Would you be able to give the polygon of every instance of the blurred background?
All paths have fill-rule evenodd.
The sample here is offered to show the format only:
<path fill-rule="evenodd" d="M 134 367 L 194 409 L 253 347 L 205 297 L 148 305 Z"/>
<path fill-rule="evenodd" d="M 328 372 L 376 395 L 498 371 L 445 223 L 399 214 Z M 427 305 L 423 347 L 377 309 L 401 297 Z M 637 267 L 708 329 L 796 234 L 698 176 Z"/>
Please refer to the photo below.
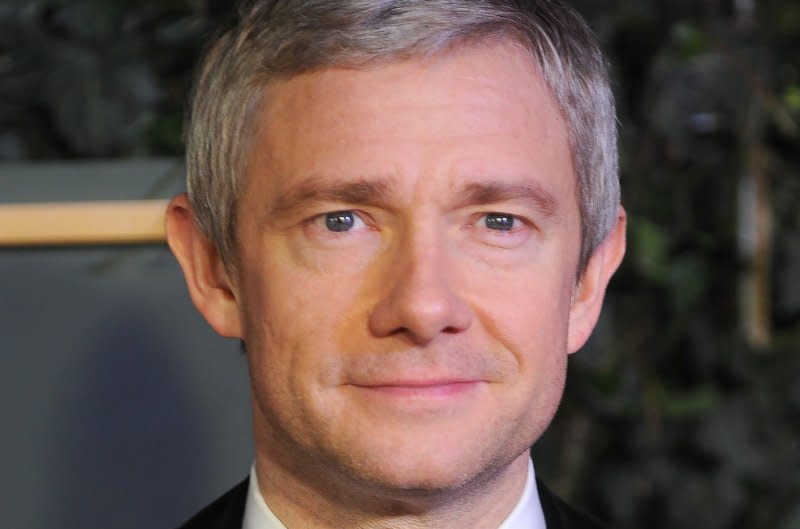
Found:
<path fill-rule="evenodd" d="M 620 528 L 800 529 L 800 0 L 583 0 L 571 2 L 588 18 L 612 60 L 620 116 L 623 198 L 630 217 L 628 256 L 610 289 L 603 317 L 588 347 L 572 357 L 565 401 L 552 427 L 534 449 L 538 472 L 558 493 Z M 246 365 L 235 344 L 215 337 L 191 307 L 178 269 L 164 245 L 116 247 L 5 248 L 0 251 L 0 401 L 4 426 L 0 441 L 0 487 L 7 527 L 172 527 L 245 475 L 252 457 Z M 0 203 L 168 197 L 181 189 L 181 123 L 193 67 L 215 28 L 232 16 L 233 2 L 218 0 L 63 0 L 6 2 L 0 5 Z"/>

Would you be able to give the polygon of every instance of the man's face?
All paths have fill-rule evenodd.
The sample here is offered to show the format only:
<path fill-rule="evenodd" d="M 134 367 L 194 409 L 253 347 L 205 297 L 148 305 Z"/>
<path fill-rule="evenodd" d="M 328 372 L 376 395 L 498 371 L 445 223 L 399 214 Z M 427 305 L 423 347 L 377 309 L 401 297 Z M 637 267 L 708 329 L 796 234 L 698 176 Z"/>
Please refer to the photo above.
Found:
<path fill-rule="evenodd" d="M 580 346 L 586 337 L 571 337 L 570 323 L 580 239 L 575 182 L 565 123 L 526 52 L 508 42 L 461 48 L 433 58 L 402 61 L 361 70 L 325 69 L 270 84 L 266 103 L 255 118 L 257 131 L 237 216 L 238 262 L 235 295 L 251 371 L 257 448 L 262 457 L 313 462 L 315 474 L 329 472 L 364 483 L 397 488 L 451 488 L 486 476 L 521 458 L 550 422 L 562 394 L 568 353 Z"/>

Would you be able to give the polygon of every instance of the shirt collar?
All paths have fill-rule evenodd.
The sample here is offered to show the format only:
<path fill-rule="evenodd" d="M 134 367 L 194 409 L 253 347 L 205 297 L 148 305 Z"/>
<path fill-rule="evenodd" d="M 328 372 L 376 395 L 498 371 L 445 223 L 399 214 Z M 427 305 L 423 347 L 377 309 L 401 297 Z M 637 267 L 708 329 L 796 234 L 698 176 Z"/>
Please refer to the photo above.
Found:
<path fill-rule="evenodd" d="M 527 477 L 525 487 L 519 500 L 510 514 L 497 529 L 546 529 L 545 521 L 536 485 L 534 466 L 529 458 Z M 250 478 L 242 529 L 286 529 L 266 504 L 260 491 L 255 470 L 255 464 L 250 469 Z"/>
<path fill-rule="evenodd" d="M 532 461 L 529 457 L 528 462 L 528 469 L 525 487 L 519 501 L 506 519 L 497 529 L 546 529 L 545 520 L 536 484 L 535 471 Z"/>
<path fill-rule="evenodd" d="M 250 471 L 250 476 L 242 529 L 287 529 L 274 514 L 267 505 L 263 498 L 258 483 L 254 463 Z"/>

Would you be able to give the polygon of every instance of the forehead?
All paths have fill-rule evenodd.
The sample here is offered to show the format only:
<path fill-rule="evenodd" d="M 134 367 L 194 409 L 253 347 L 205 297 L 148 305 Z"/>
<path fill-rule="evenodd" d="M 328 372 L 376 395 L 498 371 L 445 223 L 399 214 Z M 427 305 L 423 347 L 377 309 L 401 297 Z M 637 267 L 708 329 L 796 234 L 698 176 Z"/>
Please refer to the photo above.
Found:
<path fill-rule="evenodd" d="M 318 174 L 353 178 L 376 177 L 396 179 L 398 174 L 430 175 L 449 171 L 452 176 L 462 173 L 535 174 L 537 170 L 550 171 L 557 166 L 572 174 L 566 124 L 529 52 L 513 40 L 496 40 L 454 48 L 429 57 L 405 59 L 362 69 L 327 68 L 276 81 L 267 86 L 257 120 L 254 153 L 247 179 L 268 180 L 279 191 L 282 185 Z M 572 177 L 560 182 L 572 188 Z"/>

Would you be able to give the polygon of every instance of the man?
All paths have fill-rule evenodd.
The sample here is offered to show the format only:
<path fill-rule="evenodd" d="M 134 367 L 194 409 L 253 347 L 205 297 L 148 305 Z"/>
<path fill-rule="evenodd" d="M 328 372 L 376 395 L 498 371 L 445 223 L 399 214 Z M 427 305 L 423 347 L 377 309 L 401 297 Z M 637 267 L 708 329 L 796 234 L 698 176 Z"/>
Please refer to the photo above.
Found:
<path fill-rule="evenodd" d="M 598 318 L 606 285 L 625 252 L 625 215 L 618 201 L 615 116 L 604 59 L 584 21 L 558 1 L 415 0 L 261 1 L 244 9 L 238 23 L 210 49 L 196 82 L 187 134 L 188 193 L 172 200 L 167 215 L 168 240 L 182 267 L 194 304 L 218 333 L 244 341 L 250 371 L 256 456 L 250 478 L 184 525 L 188 528 L 390 528 L 485 529 L 595 527 L 590 521 L 565 506 L 536 481 L 529 450 L 550 423 L 562 395 L 568 356 L 584 345 Z"/>

